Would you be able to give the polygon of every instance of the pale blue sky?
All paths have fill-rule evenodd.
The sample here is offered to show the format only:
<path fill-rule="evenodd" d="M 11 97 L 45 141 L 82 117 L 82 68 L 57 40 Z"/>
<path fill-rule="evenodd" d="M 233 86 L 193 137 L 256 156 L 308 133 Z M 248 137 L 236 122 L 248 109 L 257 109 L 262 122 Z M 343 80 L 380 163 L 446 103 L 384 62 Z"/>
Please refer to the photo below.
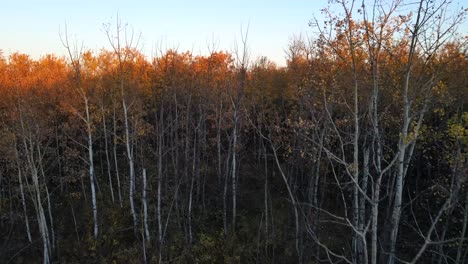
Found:
<path fill-rule="evenodd" d="M 205 54 L 207 50 L 207 43 L 214 39 L 218 44 L 218 50 L 232 50 L 236 39 L 240 39 L 241 26 L 245 29 L 249 25 L 248 42 L 252 59 L 258 56 L 265 56 L 280 64 L 284 64 L 284 51 L 287 47 L 290 38 L 295 34 L 304 34 L 309 31 L 308 22 L 314 15 L 320 15 L 320 9 L 328 5 L 326 0 L 313 1 L 247 0 L 230 1 L 216 0 L 182 1 L 156 0 L 151 1 L 127 0 L 102 1 L 96 0 L 68 1 L 42 0 L 2 0 L 0 11 L 0 47 L 5 54 L 17 51 L 38 57 L 47 53 L 65 54 L 59 36 L 59 29 L 63 29 L 66 22 L 69 33 L 84 43 L 85 47 L 93 50 L 110 47 L 103 29 L 103 23 L 110 22 L 115 23 L 117 12 L 122 22 L 126 22 L 142 35 L 143 52 L 150 57 L 154 45 L 162 40 L 170 47 L 179 46 L 179 51 L 192 50 L 196 54 Z"/>
<path fill-rule="evenodd" d="M 7 55 L 16 51 L 29 54 L 36 58 L 49 53 L 64 55 L 65 51 L 60 41 L 59 32 L 67 24 L 69 34 L 84 44 L 85 48 L 95 50 L 110 47 L 103 29 L 103 23 L 115 23 L 117 13 L 123 22 L 128 23 L 136 33 L 141 33 L 142 37 L 140 48 L 145 55 L 150 56 L 156 44 L 162 41 L 170 48 L 179 46 L 178 51 L 192 50 L 194 54 L 207 54 L 207 43 L 218 42 L 218 50 L 232 51 L 236 40 L 240 40 L 241 27 L 246 28 L 249 24 L 248 44 L 250 48 L 251 60 L 255 60 L 258 56 L 265 56 L 280 65 L 284 65 L 285 50 L 292 35 L 310 35 L 312 31 L 307 22 L 314 16 L 321 17 L 320 9 L 327 6 L 327 0 L 239 0 L 235 1 L 213 0 L 178 1 L 162 0 L 74 0 L 0 0 L 0 49 Z M 465 36 L 467 27 L 465 22 L 461 31 Z"/>

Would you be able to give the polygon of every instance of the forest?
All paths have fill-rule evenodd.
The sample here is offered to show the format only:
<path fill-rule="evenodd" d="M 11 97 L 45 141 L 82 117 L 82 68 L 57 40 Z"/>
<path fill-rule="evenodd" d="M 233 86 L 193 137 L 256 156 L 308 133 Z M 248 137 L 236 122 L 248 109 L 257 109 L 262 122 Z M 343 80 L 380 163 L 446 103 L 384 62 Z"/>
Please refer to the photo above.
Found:
<path fill-rule="evenodd" d="M 234 51 L 224 51 L 208 45 L 206 55 L 162 47 L 151 58 L 139 51 L 138 36 L 119 20 L 104 25 L 103 34 L 109 46 L 98 51 L 82 49 L 65 31 L 59 36 L 68 56 L 45 55 L 37 59 L 22 53 L 0 54 L 0 263 L 326 263 L 373 264 L 418 263 L 457 264 L 468 263 L 468 112 L 463 108 L 468 95 L 468 36 L 457 27 L 463 23 L 467 10 L 447 0 L 387 1 L 333 0 L 322 11 L 325 21 L 312 18 L 308 22 L 312 33 L 307 37 L 293 37 L 285 51 L 287 65 L 278 66 L 266 57 L 251 58 L 248 51 L 249 35 L 243 32 Z"/>

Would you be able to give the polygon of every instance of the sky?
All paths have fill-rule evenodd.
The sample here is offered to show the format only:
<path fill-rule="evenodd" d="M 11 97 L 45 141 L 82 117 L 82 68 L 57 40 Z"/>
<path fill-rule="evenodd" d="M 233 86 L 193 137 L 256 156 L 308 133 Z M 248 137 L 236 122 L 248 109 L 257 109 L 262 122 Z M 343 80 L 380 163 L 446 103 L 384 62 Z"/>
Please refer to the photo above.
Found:
<path fill-rule="evenodd" d="M 241 43 L 241 33 L 248 29 L 248 47 L 251 61 L 263 55 L 280 66 L 285 64 L 285 52 L 292 37 L 300 35 L 309 37 L 313 31 L 307 24 L 314 17 L 321 19 L 321 9 L 327 6 L 328 0 L 195 0 L 191 1 L 173 0 L 59 0 L 0 0 L 0 48 L 6 56 L 14 52 L 26 53 L 35 58 L 51 53 L 61 56 L 67 55 L 59 37 L 66 27 L 71 40 L 83 45 L 85 49 L 97 51 L 103 48 L 111 49 L 103 24 L 110 23 L 115 27 L 117 14 L 123 24 L 127 24 L 137 35 L 141 34 L 139 49 L 148 57 L 153 56 L 157 47 L 164 48 L 175 48 L 179 51 L 190 51 L 196 55 L 206 55 L 211 44 L 215 43 L 218 50 L 233 51 L 236 42 Z M 468 27 L 466 22 L 461 29 L 466 36 Z"/>
<path fill-rule="evenodd" d="M 16 51 L 28 54 L 36 58 L 49 53 L 64 55 L 66 51 L 61 43 L 60 32 L 64 32 L 65 25 L 71 38 L 81 44 L 87 49 L 96 50 L 111 48 L 105 33 L 103 23 L 110 23 L 115 26 L 117 14 L 123 24 L 127 24 L 132 28 L 136 35 L 141 34 L 140 49 L 146 56 L 152 56 L 157 45 L 166 48 L 176 48 L 180 51 L 191 51 L 195 54 L 207 54 L 209 45 L 215 43 L 218 50 L 233 51 L 236 42 L 240 44 L 241 32 L 248 30 L 248 45 L 251 60 L 263 55 L 282 66 L 285 62 L 285 51 L 291 38 L 295 35 L 306 34 L 310 30 L 308 23 L 311 18 L 320 14 L 320 9 L 327 5 L 327 0 L 310 1 L 276 0 L 239 0 L 235 1 L 213 0 L 183 1 L 157 0 L 149 1 L 127 0 L 84 0 L 78 1 L 56 0 L 2 0 L 0 12 L 0 48 L 6 56 Z"/>

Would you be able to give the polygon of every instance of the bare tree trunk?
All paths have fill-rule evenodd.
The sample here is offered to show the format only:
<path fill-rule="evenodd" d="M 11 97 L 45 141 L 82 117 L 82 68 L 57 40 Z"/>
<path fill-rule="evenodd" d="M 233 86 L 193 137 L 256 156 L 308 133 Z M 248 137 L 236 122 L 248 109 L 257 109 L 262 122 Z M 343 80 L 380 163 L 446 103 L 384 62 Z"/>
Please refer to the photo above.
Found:
<path fill-rule="evenodd" d="M 264 187 L 264 206 L 265 224 L 264 228 L 265 238 L 265 257 L 269 258 L 268 257 L 268 251 L 269 231 L 268 218 L 269 220 L 268 197 L 268 167 L 267 152 L 266 147 L 264 143 L 262 138 L 260 138 L 263 148 L 265 178 Z"/>
<path fill-rule="evenodd" d="M 63 175 L 62 158 L 60 151 L 59 135 L 57 127 L 55 128 L 56 150 L 56 157 L 58 165 L 58 176 L 60 180 L 60 193 L 63 194 L 64 188 L 64 182 L 63 184 L 64 179 Z"/>
<path fill-rule="evenodd" d="M 105 153 L 107 165 L 107 169 L 109 184 L 109 186 L 111 194 L 112 203 L 116 202 L 115 201 L 114 193 L 113 188 L 111 172 L 111 166 L 108 149 L 108 139 L 107 130 L 106 119 L 104 111 L 103 105 L 101 105 L 102 121 L 103 125 Z"/>
<path fill-rule="evenodd" d="M 55 236 L 54 223 L 52 213 L 52 208 L 50 200 L 50 194 L 48 190 L 47 184 L 45 182 L 45 187 L 47 200 L 48 208 L 48 214 L 50 225 L 50 232 L 52 237 L 51 242 L 51 250 L 55 249 Z"/>
<path fill-rule="evenodd" d="M 466 238 L 468 223 L 468 193 L 467 191 L 466 195 L 464 212 L 464 216 L 463 225 L 459 240 L 459 244 L 457 250 L 457 254 L 455 263 L 460 264 L 458 263 L 462 263 L 461 260 L 464 246 L 462 245 L 466 244 L 464 242 Z"/>
<path fill-rule="evenodd" d="M 416 19 L 409 49 L 408 62 L 406 66 L 402 95 L 403 95 L 403 122 L 400 133 L 400 137 L 398 145 L 397 173 L 396 176 L 394 190 L 394 198 L 393 209 L 391 217 L 391 225 L 389 245 L 389 253 L 388 264 L 395 264 L 395 249 L 399 227 L 399 223 L 401 216 L 402 197 L 404 178 L 406 170 L 406 163 L 405 165 L 408 143 L 408 132 L 411 120 L 410 113 L 411 104 L 408 97 L 409 91 L 410 79 L 412 68 L 412 63 L 413 57 L 416 51 L 416 47 L 418 39 L 419 31 L 421 25 L 420 20 L 423 8 L 424 0 L 420 0 Z"/>
<path fill-rule="evenodd" d="M 300 249 L 299 238 L 299 233 L 300 229 L 299 224 L 299 216 L 297 203 L 293 193 L 291 189 L 287 178 L 283 171 L 283 170 L 279 161 L 278 156 L 276 150 L 274 146 L 270 141 L 273 152 L 273 153 L 278 169 L 285 184 L 293 207 L 295 219 L 295 226 L 296 230 L 295 235 L 295 241 L 296 251 L 298 255 L 298 259 L 300 264 L 302 262 L 302 258 L 301 254 L 302 250 Z"/>
<path fill-rule="evenodd" d="M 37 173 L 33 178 L 34 185 L 35 187 L 36 199 L 35 204 L 36 202 L 36 207 L 38 211 L 38 221 L 39 229 L 41 234 L 43 246 L 43 263 L 46 264 L 50 263 L 50 243 L 48 235 L 48 230 L 45 217 L 43 208 L 41 204 L 41 201 L 39 191 L 39 186 L 37 178 Z"/>
<path fill-rule="evenodd" d="M 78 227 L 75 214 L 74 209 L 74 207 L 71 201 L 71 199 L 69 199 L 69 207 L 70 207 L 73 220 L 75 232 L 76 233 L 77 241 L 80 241 L 80 235 L 79 237 Z"/>
<path fill-rule="evenodd" d="M 148 219 L 147 208 L 147 184 L 146 169 L 143 169 L 142 175 L 143 179 L 142 199 L 143 207 L 143 216 L 144 226 L 144 230 L 146 241 L 150 242 L 150 235 L 149 231 L 147 217 Z"/>
<path fill-rule="evenodd" d="M 50 263 L 50 249 L 51 251 L 50 244 L 49 233 L 47 223 L 42 204 L 42 200 L 40 190 L 40 186 L 39 181 L 37 164 L 34 155 L 34 144 L 32 139 L 33 135 L 26 133 L 21 112 L 20 114 L 20 119 L 22 128 L 23 136 L 23 141 L 25 149 L 25 153 L 32 178 L 33 182 L 34 192 L 34 198 L 33 200 L 37 215 L 37 219 L 39 228 L 39 231 L 41 235 L 43 247 L 43 263 L 46 264 Z"/>
<path fill-rule="evenodd" d="M 371 104 L 370 102 L 371 122 L 373 130 L 372 145 L 374 148 L 374 158 L 376 170 L 378 175 L 373 187 L 372 199 L 371 218 L 372 218 L 371 223 L 371 264 L 377 264 L 378 240 L 378 220 L 380 193 L 381 183 L 382 179 L 381 160 L 382 151 L 381 146 L 379 125 L 378 106 L 378 100 L 379 88 L 377 80 L 378 73 L 377 62 L 377 57 L 373 57 L 375 60 L 372 69 L 372 79 L 373 77 Z M 368 163 L 364 168 L 367 173 L 367 178 L 369 175 L 369 167 Z M 368 161 L 368 155 L 364 158 Z"/>
<path fill-rule="evenodd" d="M 229 144 L 228 151 L 226 159 L 226 165 L 224 181 L 223 196 L 223 219 L 224 235 L 228 235 L 228 222 L 227 217 L 228 211 L 227 198 L 228 194 L 229 176 L 230 169 L 229 168 L 231 163 L 229 162 L 230 160 L 232 148 L 232 144 L 230 142 Z"/>
<path fill-rule="evenodd" d="M 29 242 L 32 243 L 32 239 L 30 230 L 28 214 L 27 215 L 27 210 L 25 198 L 23 184 L 22 180 L 22 176 L 19 158 L 18 150 L 15 142 L 15 154 L 17 161 L 18 178 L 20 186 L 20 192 L 23 211 L 25 218 L 25 222 L 26 230 Z"/>
<path fill-rule="evenodd" d="M 98 236 L 98 224 L 97 213 L 98 215 L 97 206 L 95 186 L 95 173 L 93 153 L 93 144 L 91 124 L 89 109 L 88 99 L 84 97 L 85 104 L 87 132 L 88 136 L 88 140 L 87 141 L 88 145 L 87 147 L 88 151 L 89 173 L 92 198 L 93 221 L 94 225 L 94 236 L 96 240 Z"/>
<path fill-rule="evenodd" d="M 126 144 L 127 156 L 129 163 L 129 168 L 130 172 L 129 177 L 130 184 L 129 189 L 129 196 L 130 208 L 133 221 L 134 229 L 136 232 L 137 222 L 137 218 L 135 210 L 134 201 L 135 182 L 134 161 L 133 152 L 133 148 L 130 137 L 130 130 L 128 116 L 128 111 L 126 103 L 124 98 L 122 98 L 122 105 L 124 112 L 125 133 L 126 137 Z"/>
<path fill-rule="evenodd" d="M 234 125 L 233 132 L 232 153 L 232 183 L 231 181 L 232 187 L 232 232 L 235 233 L 236 215 L 237 199 L 236 201 L 237 195 L 237 189 L 236 174 L 237 162 L 236 158 L 237 146 L 237 140 L 238 134 L 237 136 L 238 130 L 237 132 L 238 126 L 238 113 L 237 104 L 234 108 Z"/>
<path fill-rule="evenodd" d="M 146 244 L 147 241 L 144 234 L 143 230 L 142 229 L 141 236 L 142 242 L 143 258 L 143 263 L 146 264 L 147 262 Z"/>
<path fill-rule="evenodd" d="M 360 195 L 359 206 L 359 210 L 358 229 L 364 236 L 364 232 L 366 220 L 366 198 L 368 185 L 369 169 L 369 159 L 370 151 L 367 145 L 364 150 L 363 159 L 363 171 L 361 187 L 363 194 Z M 364 248 L 366 245 L 365 237 L 360 237 L 361 241 L 359 243 L 359 258 L 360 263 L 368 263 L 368 256 L 364 254 Z"/>
<path fill-rule="evenodd" d="M 162 223 L 161 206 L 162 202 L 161 191 L 163 172 L 163 144 L 164 129 L 163 124 L 163 115 L 164 107 L 161 101 L 161 110 L 159 120 L 158 143 L 158 171 L 157 186 L 158 184 L 157 191 L 157 209 L 158 239 L 159 253 L 162 249 Z"/>
<path fill-rule="evenodd" d="M 125 80 L 124 62 L 126 62 L 129 56 L 126 49 L 131 48 L 133 37 L 127 40 L 126 32 L 121 25 L 121 22 L 117 15 L 116 32 L 116 36 L 111 35 L 109 26 L 105 27 L 107 37 L 111 45 L 118 60 L 118 71 L 121 101 L 124 116 L 125 136 L 126 150 L 129 163 L 129 197 L 130 207 L 135 233 L 137 236 L 137 216 L 135 210 L 134 200 L 135 184 L 135 171 L 133 147 L 133 140 L 130 133 L 130 124 L 128 110 L 129 110 L 129 106 L 126 101 L 125 84 L 124 86 Z M 122 40 L 120 35 L 123 30 L 125 33 L 125 47 L 122 47 Z M 115 107 L 114 109 L 114 115 L 115 113 Z"/>
<path fill-rule="evenodd" d="M 86 124 L 87 136 L 87 146 L 83 146 L 88 149 L 88 156 L 89 174 L 91 190 L 92 200 L 93 219 L 94 227 L 94 236 L 96 240 L 98 236 L 98 221 L 97 216 L 98 212 L 97 206 L 95 184 L 97 184 L 95 177 L 95 171 L 93 153 L 93 148 L 92 127 L 91 118 L 89 110 L 89 99 L 85 91 L 82 86 L 81 73 L 81 69 L 80 60 L 83 53 L 79 53 L 78 56 L 74 56 L 68 41 L 68 36 L 66 32 L 65 39 L 61 42 L 67 50 L 69 55 L 74 72 L 75 76 L 74 76 L 78 93 L 81 97 L 83 101 L 85 109 L 85 116 L 78 113 L 77 114 L 84 122 Z"/>
<path fill-rule="evenodd" d="M 403 176 L 404 169 L 405 155 L 407 144 L 403 141 L 406 140 L 408 129 L 408 119 L 409 118 L 405 118 L 400 141 L 398 148 L 398 158 L 397 173 L 395 181 L 394 192 L 394 196 L 393 211 L 391 217 L 391 228 L 389 246 L 389 251 L 390 255 L 389 257 L 388 264 L 394 264 L 395 258 L 395 249 L 398 231 L 400 217 L 401 217 L 402 198 L 403 190 Z M 409 110 L 408 107 L 405 107 L 405 117 L 406 117 Z"/>
<path fill-rule="evenodd" d="M 189 238 L 189 244 L 192 244 L 193 240 L 192 225 L 192 210 L 193 196 L 193 192 L 195 177 L 196 164 L 197 146 L 197 133 L 195 130 L 194 137 L 193 148 L 192 165 L 192 169 L 190 185 L 189 194 L 188 214 L 188 218 Z"/>
<path fill-rule="evenodd" d="M 221 101 L 219 110 L 216 111 L 216 115 L 217 125 L 216 129 L 217 149 L 218 166 L 217 167 L 218 178 L 218 182 L 219 186 L 221 184 L 222 176 L 222 171 L 221 148 L 221 135 L 222 111 L 222 107 L 223 105 Z"/>
<path fill-rule="evenodd" d="M 353 225 L 358 228 L 359 225 L 359 168 L 359 112 L 358 103 L 359 105 L 358 96 L 358 87 L 357 80 L 356 71 L 354 63 L 354 56 L 353 58 L 353 68 L 355 76 L 354 99 L 354 135 L 353 149 L 354 147 L 353 158 L 352 171 L 354 179 L 353 190 Z M 353 252 L 352 256 L 354 264 L 359 262 L 360 243 L 361 237 L 354 231 L 353 238 Z"/>
<path fill-rule="evenodd" d="M 115 103 L 113 106 L 113 153 L 114 159 L 115 173 L 117 181 L 118 194 L 120 207 L 122 208 L 123 204 L 121 192 L 120 178 L 118 165 L 117 146 L 117 129 L 116 114 Z"/>
<path fill-rule="evenodd" d="M 185 144 L 184 155 L 185 159 L 184 174 L 186 182 L 190 181 L 188 202 L 189 203 L 187 209 L 191 208 L 192 192 L 193 187 L 192 183 L 193 179 L 193 175 L 189 176 L 190 156 L 190 135 L 191 129 L 189 125 L 190 123 L 190 112 L 191 98 L 189 98 L 189 102 L 187 103 L 187 107 L 185 115 L 186 116 L 185 121 L 186 122 L 185 127 Z M 187 219 L 186 238 L 188 244 L 192 243 L 191 238 L 191 216 L 189 212 L 188 215 Z"/>
<path fill-rule="evenodd" d="M 373 186 L 371 210 L 371 264 L 377 264 L 378 242 L 378 225 L 379 209 L 381 185 L 382 178 L 384 173 L 382 170 L 382 145 L 379 126 L 378 103 L 379 92 L 378 75 L 378 57 L 371 48 L 370 50 L 373 61 L 372 70 L 372 91 L 370 107 L 371 123 L 373 129 L 372 140 L 372 145 L 374 152 L 373 156 L 374 162 L 374 166 L 377 172 L 377 178 L 375 181 Z M 369 152 L 368 154 L 369 149 L 366 150 L 364 162 L 368 163 L 364 166 L 367 176 L 365 177 L 369 177 Z M 390 165 L 385 170 L 385 171 L 389 169 Z"/>
<path fill-rule="evenodd" d="M 372 209 L 371 215 L 372 219 L 372 224 L 371 245 L 371 263 L 373 264 L 377 264 L 378 241 L 378 226 L 379 206 L 380 194 L 381 188 L 382 174 L 380 174 L 376 180 L 374 185 Z"/>
<path fill-rule="evenodd" d="M 50 249 L 51 250 L 55 248 L 55 238 L 54 223 L 52 213 L 52 208 L 50 200 L 50 192 L 49 194 L 47 183 L 43 166 L 42 161 L 43 154 L 41 152 L 39 145 L 37 147 L 37 152 L 39 157 L 38 162 L 38 167 L 41 173 L 44 182 L 44 186 L 46 193 L 47 202 L 48 206 L 48 214 L 50 226 L 50 231 L 52 238 Z"/>
<path fill-rule="evenodd" d="M 239 72 L 239 80 L 235 102 L 231 99 L 233 106 L 234 114 L 233 118 L 234 125 L 233 130 L 232 153 L 232 183 L 232 231 L 234 235 L 236 228 L 237 206 L 237 165 L 238 135 L 240 127 L 239 120 L 241 102 L 244 95 L 244 90 L 246 83 L 246 71 L 248 63 L 248 57 L 249 57 L 247 45 L 248 27 L 246 33 L 241 32 L 242 49 L 240 53 L 236 46 L 237 65 Z"/>

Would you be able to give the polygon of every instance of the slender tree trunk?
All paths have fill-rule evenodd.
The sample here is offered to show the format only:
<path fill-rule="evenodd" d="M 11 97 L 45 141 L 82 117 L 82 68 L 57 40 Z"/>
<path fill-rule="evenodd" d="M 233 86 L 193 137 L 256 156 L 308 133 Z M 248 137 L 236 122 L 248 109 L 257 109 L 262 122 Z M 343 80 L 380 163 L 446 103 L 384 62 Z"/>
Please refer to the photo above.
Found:
<path fill-rule="evenodd" d="M 84 98 L 85 102 L 86 120 L 88 139 L 88 148 L 87 146 L 88 152 L 89 171 L 92 201 L 93 218 L 94 228 L 94 236 L 96 240 L 98 236 L 98 220 L 97 216 L 98 212 L 97 206 L 95 186 L 95 173 L 93 153 L 93 144 L 91 124 L 89 109 L 88 100 L 87 98 Z"/>
<path fill-rule="evenodd" d="M 222 101 L 220 104 L 220 108 L 217 112 L 216 110 L 217 126 L 216 130 L 217 132 L 216 136 L 217 142 L 217 151 L 218 165 L 217 163 L 218 182 L 219 186 L 221 184 L 222 176 L 222 171 L 221 148 L 221 127 L 222 119 L 221 115 L 222 111 Z"/>
<path fill-rule="evenodd" d="M 113 110 L 113 152 L 114 160 L 115 174 L 117 181 L 118 194 L 120 207 L 122 208 L 123 206 L 123 202 L 121 192 L 120 178 L 119 171 L 118 163 L 117 148 L 117 143 L 118 139 L 117 134 L 117 129 L 116 112 L 115 105 L 114 103 Z"/>
<path fill-rule="evenodd" d="M 48 208 L 48 214 L 50 226 L 50 232 L 52 237 L 51 241 L 51 245 L 50 250 L 56 249 L 55 248 L 55 237 L 54 222 L 52 214 L 52 208 L 50 200 L 50 194 L 48 190 L 47 184 L 44 184 L 47 186 L 45 186 Z"/>
<path fill-rule="evenodd" d="M 72 204 L 71 199 L 69 199 L 69 207 L 70 207 L 73 220 L 74 227 L 77 240 L 78 241 L 80 241 L 80 235 L 79 237 L 78 227 L 75 214 L 74 209 L 73 202 Z"/>
<path fill-rule="evenodd" d="M 466 194 L 464 213 L 464 217 L 462 230 L 460 235 L 459 244 L 457 250 L 456 262 L 455 263 L 459 264 L 463 263 L 461 261 L 464 245 L 466 244 L 465 241 L 467 232 L 468 222 L 468 190 Z"/>
<path fill-rule="evenodd" d="M 231 157 L 232 147 L 231 141 L 229 144 L 227 156 L 225 165 L 226 165 L 224 181 L 223 196 L 223 219 L 224 235 L 226 236 L 228 233 L 228 221 L 227 217 L 228 213 L 228 207 L 227 202 L 228 192 L 230 165 L 231 163 L 229 162 Z"/>
<path fill-rule="evenodd" d="M 376 180 L 374 187 L 373 197 L 372 202 L 373 200 L 371 216 L 372 214 L 372 224 L 371 245 L 371 263 L 373 264 L 377 264 L 378 241 L 378 227 L 379 205 L 380 195 L 381 185 L 382 175 L 380 174 Z"/>
<path fill-rule="evenodd" d="M 45 217 L 43 208 L 42 208 L 40 196 L 39 192 L 39 188 L 37 180 L 37 175 L 34 177 L 33 175 L 33 180 L 36 191 L 36 206 L 39 211 L 38 212 L 38 221 L 39 229 L 41 234 L 43 246 L 43 263 L 46 264 L 50 263 L 50 244 L 48 234 L 48 230 Z"/>
<path fill-rule="evenodd" d="M 353 187 L 352 220 L 352 225 L 357 229 L 359 225 L 359 170 L 360 172 L 359 163 L 359 139 L 360 135 L 359 120 L 359 91 L 357 70 L 355 48 L 355 42 L 352 35 L 351 16 L 345 7 L 346 15 L 346 20 L 349 26 L 348 35 L 348 40 L 350 51 L 352 66 L 354 86 L 354 92 L 353 97 L 354 107 L 353 111 L 354 123 L 353 148 L 353 160 L 351 173 L 354 181 Z M 352 259 L 353 263 L 359 263 L 360 242 L 361 238 L 355 229 L 353 232 L 352 245 Z"/>
<path fill-rule="evenodd" d="M 147 241 L 144 233 L 142 229 L 141 235 L 142 243 L 143 259 L 143 263 L 146 264 L 147 262 L 146 244 Z"/>
<path fill-rule="evenodd" d="M 115 201 L 111 172 L 111 166 L 108 148 L 108 139 L 107 130 L 106 119 L 103 106 L 101 106 L 102 118 L 104 137 L 105 154 L 106 158 L 107 165 L 107 169 L 109 184 L 109 186 L 111 194 L 112 203 L 116 202 Z"/>
<path fill-rule="evenodd" d="M 19 158 L 18 150 L 15 142 L 15 154 L 17 162 L 18 178 L 20 186 L 21 204 L 22 202 L 23 211 L 25 219 L 25 224 L 28 240 L 31 244 L 32 243 L 32 239 L 30 230 L 28 214 L 27 215 L 27 210 L 25 198 L 23 184 L 22 180 L 22 176 Z"/>
<path fill-rule="evenodd" d="M 237 104 L 234 108 L 234 125 L 233 132 L 232 153 L 232 183 L 231 181 L 232 187 L 232 232 L 235 233 L 236 216 L 237 202 L 237 180 L 236 176 L 237 172 L 237 162 L 236 158 L 237 154 L 237 148 L 238 126 L 238 113 Z"/>
<path fill-rule="evenodd" d="M 163 115 L 164 107 L 161 101 L 161 107 L 159 120 L 158 147 L 158 163 L 157 194 L 157 213 L 158 235 L 158 241 L 159 251 L 163 250 L 162 249 L 162 220 L 161 209 L 162 201 L 161 192 L 163 173 L 163 138 L 164 134 L 163 119 Z"/>
<path fill-rule="evenodd" d="M 401 216 L 402 199 L 404 179 L 406 171 L 407 151 L 409 138 L 408 137 L 408 132 L 411 120 L 410 113 L 411 104 L 409 100 L 409 93 L 410 79 L 413 65 L 412 63 L 413 57 L 415 53 L 418 40 L 419 30 L 421 26 L 421 15 L 423 15 L 423 6 L 425 2 L 424 0 L 420 0 L 416 20 L 414 25 L 414 29 L 412 33 L 411 42 L 409 50 L 408 61 L 405 72 L 402 95 L 403 97 L 403 120 L 398 147 L 397 171 L 394 190 L 394 200 L 393 209 L 391 217 L 391 223 L 389 253 L 388 264 L 395 264 L 395 250 L 399 227 L 399 223 Z M 409 159 L 412 156 L 408 155 Z"/>
<path fill-rule="evenodd" d="M 142 194 L 143 212 L 144 230 L 146 241 L 149 242 L 150 240 L 150 235 L 148 225 L 148 220 L 147 222 L 148 217 L 147 210 L 147 180 L 146 169 L 143 169 L 142 175 L 143 185 Z"/>
<path fill-rule="evenodd" d="M 398 170 L 395 181 L 395 185 L 394 194 L 395 192 L 393 210 L 391 217 L 391 226 L 389 246 L 390 246 L 389 251 L 390 254 L 388 264 L 393 264 L 395 260 L 395 249 L 399 226 L 399 222 L 401 215 L 402 200 L 403 186 L 403 172 L 406 144 L 400 143 L 399 149 L 398 160 Z"/>
<path fill-rule="evenodd" d="M 63 173 L 62 160 L 62 156 L 60 152 L 60 150 L 59 135 L 57 127 L 56 127 L 55 131 L 56 147 L 56 157 L 58 165 L 58 174 L 60 181 L 60 192 L 62 196 L 64 190 L 64 186 L 63 182 L 64 180 Z"/>
<path fill-rule="evenodd" d="M 269 234 L 269 227 L 268 222 L 269 217 L 268 200 L 268 167 L 267 152 L 266 147 L 264 143 L 262 138 L 260 138 L 261 142 L 262 142 L 264 161 L 265 180 L 264 185 L 264 207 L 265 223 L 264 227 L 265 239 L 265 257 L 268 258 L 268 254 Z"/>
<path fill-rule="evenodd" d="M 195 132 L 194 135 L 193 149 L 192 164 L 192 170 L 191 177 L 189 195 L 188 214 L 188 218 L 189 238 L 189 244 L 192 244 L 193 240 L 192 225 L 192 210 L 193 196 L 193 192 L 195 177 L 196 164 L 197 146 L 197 132 Z"/>
<path fill-rule="evenodd" d="M 52 237 L 51 241 L 50 250 L 54 249 L 55 247 L 55 236 L 54 223 L 52 213 L 52 208 L 50 200 L 50 194 L 48 190 L 47 182 L 46 180 L 45 173 L 42 162 L 42 158 L 40 158 L 39 157 L 38 163 L 38 167 L 41 173 L 44 182 L 44 186 L 46 193 L 47 202 L 48 208 L 48 214 L 50 226 L 50 232 Z M 42 155 L 41 151 L 39 146 L 37 146 L 37 152 L 39 156 L 40 157 L 44 156 Z"/>
<path fill-rule="evenodd" d="M 135 182 L 134 161 L 133 152 L 133 148 L 130 137 L 130 131 L 128 113 L 128 109 L 126 104 L 125 99 L 122 99 L 122 105 L 124 112 L 125 133 L 126 137 L 126 144 L 127 156 L 129 163 L 129 168 L 130 172 L 129 177 L 130 184 L 129 189 L 129 197 L 130 207 L 134 228 L 134 229 L 136 233 L 137 223 L 137 218 L 135 210 L 134 201 Z"/>
<path fill-rule="evenodd" d="M 371 217 L 371 264 L 377 264 L 378 242 L 378 223 L 379 211 L 380 195 L 382 176 L 383 178 L 381 159 L 382 161 L 382 150 L 380 134 L 379 123 L 378 108 L 379 86 L 377 78 L 378 76 L 378 58 L 374 56 L 375 60 L 372 69 L 373 88 L 370 107 L 371 119 L 371 124 L 373 129 L 372 144 L 374 151 L 375 168 L 378 176 L 375 180 L 372 194 Z M 363 167 L 366 171 L 367 177 L 369 177 L 369 165 Z M 365 162 L 368 161 L 368 156 L 365 156 Z M 366 151 L 370 151 L 367 148 Z"/>
<path fill-rule="evenodd" d="M 31 172 L 33 182 L 34 192 L 34 198 L 33 200 L 37 215 L 37 219 L 42 241 L 43 247 L 43 264 L 50 264 L 50 244 L 49 233 L 47 223 L 42 204 L 42 200 L 41 196 L 37 165 L 36 161 L 34 157 L 34 149 L 33 144 L 32 135 L 27 136 L 24 127 L 23 121 L 21 116 L 21 123 L 23 131 L 23 141 L 25 148 L 28 165 Z M 28 137 L 28 140 L 25 138 Z"/>
<path fill-rule="evenodd" d="M 363 252 L 368 250 L 366 248 L 366 243 L 365 239 L 364 232 L 365 225 L 367 221 L 366 214 L 366 198 L 368 186 L 369 168 L 369 159 L 370 153 L 369 146 L 366 146 L 364 150 L 363 157 L 363 173 L 362 177 L 361 188 L 363 193 L 360 195 L 359 206 L 359 218 L 358 223 L 359 221 L 358 229 L 360 233 L 364 235 L 360 237 L 359 252 L 359 257 L 360 263 L 368 264 L 368 256 Z"/>
<path fill-rule="evenodd" d="M 300 249 L 299 238 L 299 233 L 300 229 L 299 222 L 299 215 L 297 203 L 287 178 L 283 171 L 283 170 L 279 161 L 277 153 L 275 148 L 272 143 L 271 145 L 276 164 L 287 189 L 293 207 L 295 219 L 295 225 L 296 229 L 295 236 L 295 241 L 296 251 L 298 255 L 298 259 L 300 264 L 302 262 L 302 258 L 301 254 L 302 250 Z"/>
<path fill-rule="evenodd" d="M 186 181 L 191 183 L 188 188 L 190 188 L 186 191 L 189 193 L 188 202 L 189 203 L 187 209 L 191 206 L 190 202 L 192 198 L 191 195 L 192 181 L 193 179 L 189 176 L 190 156 L 190 134 L 191 130 L 189 125 L 190 123 L 190 114 L 189 116 L 190 110 L 190 100 L 189 98 L 189 103 L 187 104 L 185 123 L 186 121 L 185 128 L 185 144 L 184 155 L 185 159 L 184 174 Z M 187 220 L 186 224 L 187 224 L 185 231 L 186 229 L 186 240 L 189 245 L 191 243 L 190 234 L 191 224 L 190 222 L 191 216 L 188 217 L 183 217 Z"/>

